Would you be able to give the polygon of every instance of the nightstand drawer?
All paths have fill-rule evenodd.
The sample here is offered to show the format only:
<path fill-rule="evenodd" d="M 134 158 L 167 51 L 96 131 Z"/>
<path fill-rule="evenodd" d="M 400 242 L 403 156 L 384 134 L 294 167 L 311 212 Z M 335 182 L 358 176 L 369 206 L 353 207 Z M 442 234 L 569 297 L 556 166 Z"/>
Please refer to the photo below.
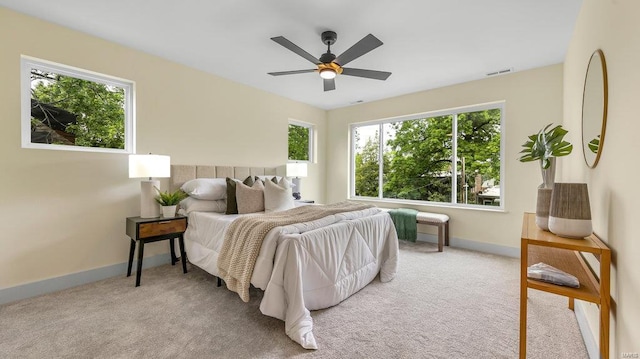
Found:
<path fill-rule="evenodd" d="M 168 219 L 163 221 L 147 223 L 139 223 L 139 238 L 145 238 L 152 237 L 165 234 L 173 233 L 177 233 L 184 232 L 187 226 L 186 217 L 181 219 Z"/>

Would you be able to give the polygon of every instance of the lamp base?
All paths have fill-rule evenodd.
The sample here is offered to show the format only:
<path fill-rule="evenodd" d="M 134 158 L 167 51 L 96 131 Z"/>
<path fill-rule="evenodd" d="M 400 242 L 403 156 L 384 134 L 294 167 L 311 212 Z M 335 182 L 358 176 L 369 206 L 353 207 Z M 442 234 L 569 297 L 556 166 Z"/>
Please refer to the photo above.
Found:
<path fill-rule="evenodd" d="M 160 217 L 160 208 L 159 204 L 154 200 L 157 195 L 155 187 L 160 189 L 160 180 L 142 180 L 141 183 L 141 211 L 140 218 L 156 218 Z"/>
<path fill-rule="evenodd" d="M 296 177 L 292 179 L 293 189 L 293 196 L 295 200 L 300 200 L 301 198 L 301 186 L 300 182 L 301 182 L 299 177 Z"/>

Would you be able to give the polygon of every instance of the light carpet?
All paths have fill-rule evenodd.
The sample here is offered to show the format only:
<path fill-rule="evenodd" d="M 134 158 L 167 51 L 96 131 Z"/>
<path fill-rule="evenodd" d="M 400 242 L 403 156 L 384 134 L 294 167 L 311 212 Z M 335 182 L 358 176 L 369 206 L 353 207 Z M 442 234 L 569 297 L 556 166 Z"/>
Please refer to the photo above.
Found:
<path fill-rule="evenodd" d="M 182 274 L 181 266 L 165 265 L 144 270 L 140 287 L 134 288 L 135 276 L 114 278 L 0 306 L 0 358 L 287 358 L 291 357 L 320 358 L 517 358 L 519 333 L 519 260 L 448 247 L 440 254 L 434 244 L 419 242 L 415 244 L 402 242 L 398 274 L 392 282 L 382 283 L 377 279 L 359 292 L 335 307 L 313 312 L 314 330 L 319 349 L 315 351 L 305 350 L 286 336 L 283 321 L 261 315 L 259 308 L 262 291 L 251 288 L 251 302 L 244 304 L 236 294 L 216 285 L 216 278 L 189 264 L 189 273 Z M 529 301 L 528 358 L 587 358 L 586 348 L 581 338 L 574 313 L 568 309 L 566 298 L 530 289 Z"/>

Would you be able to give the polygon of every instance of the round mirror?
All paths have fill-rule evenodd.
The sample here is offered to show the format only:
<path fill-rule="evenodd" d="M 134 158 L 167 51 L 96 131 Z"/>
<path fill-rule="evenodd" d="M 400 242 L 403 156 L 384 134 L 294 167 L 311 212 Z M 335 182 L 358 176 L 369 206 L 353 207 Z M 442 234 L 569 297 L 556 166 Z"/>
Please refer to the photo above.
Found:
<path fill-rule="evenodd" d="M 583 97 L 582 114 L 582 144 L 585 161 L 590 168 L 595 168 L 601 155 L 605 137 L 607 114 L 608 93 L 606 64 L 603 52 L 597 49 L 592 55 L 589 62 L 585 78 Z"/>

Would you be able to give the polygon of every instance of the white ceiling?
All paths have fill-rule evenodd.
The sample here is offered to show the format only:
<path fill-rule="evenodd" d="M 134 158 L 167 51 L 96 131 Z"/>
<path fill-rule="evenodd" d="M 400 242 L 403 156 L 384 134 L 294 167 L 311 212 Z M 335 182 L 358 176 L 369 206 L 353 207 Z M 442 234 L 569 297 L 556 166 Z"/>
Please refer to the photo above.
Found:
<path fill-rule="evenodd" d="M 507 68 L 519 71 L 563 62 L 582 0 L 334 0 L 315 1 L 293 0 L 183 0 L 179 1 L 127 0 L 0 0 L 2 6 L 140 50 L 247 85 L 325 109 L 348 106 L 359 101 L 366 102 L 483 78 L 487 73 Z M 336 80 L 336 91 L 324 92 L 321 78 L 315 73 L 274 77 L 266 74 L 270 72 L 315 68 L 310 62 L 270 40 L 273 36 L 283 36 L 318 58 L 327 49 L 320 39 L 320 33 L 326 30 L 337 31 L 338 39 L 331 51 L 338 55 L 371 32 L 385 44 L 350 63 L 348 67 L 387 71 L 394 73 L 385 81 L 340 75 Z"/>

